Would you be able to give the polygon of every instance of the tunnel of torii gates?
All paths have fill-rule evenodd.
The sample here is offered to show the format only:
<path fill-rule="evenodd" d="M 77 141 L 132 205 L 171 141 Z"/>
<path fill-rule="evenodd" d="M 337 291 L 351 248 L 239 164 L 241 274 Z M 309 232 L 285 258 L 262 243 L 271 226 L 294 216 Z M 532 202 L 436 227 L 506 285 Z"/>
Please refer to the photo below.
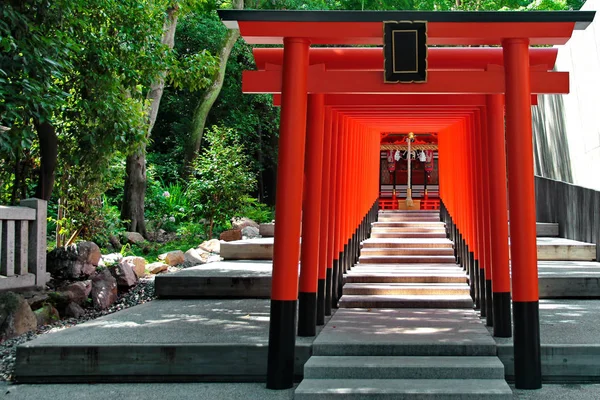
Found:
<path fill-rule="evenodd" d="M 228 28 L 237 29 L 248 44 L 283 44 L 283 48 L 254 49 L 257 71 L 244 71 L 243 93 L 271 93 L 281 107 L 275 227 L 267 377 L 267 388 L 282 389 L 293 387 L 296 325 L 299 336 L 314 336 L 341 296 L 343 274 L 357 259 L 360 241 L 368 237 L 370 224 L 376 220 L 378 210 L 381 132 L 438 133 L 438 145 L 441 216 L 455 245 L 457 259 L 467 269 L 475 305 L 493 328 L 495 336 L 514 336 L 515 387 L 529 389 L 541 388 L 541 370 L 531 105 L 536 103 L 536 94 L 569 93 L 569 73 L 552 71 L 557 53 L 554 48 L 535 48 L 529 46 L 565 44 L 575 29 L 584 29 L 593 20 L 594 12 L 370 12 L 220 10 L 219 15 Z M 383 45 L 383 21 L 426 21 L 427 83 L 384 83 L 384 52 L 382 47 L 311 48 L 311 45 Z M 512 268 L 509 272 L 509 227 L 511 241 L 510 254 Z"/>

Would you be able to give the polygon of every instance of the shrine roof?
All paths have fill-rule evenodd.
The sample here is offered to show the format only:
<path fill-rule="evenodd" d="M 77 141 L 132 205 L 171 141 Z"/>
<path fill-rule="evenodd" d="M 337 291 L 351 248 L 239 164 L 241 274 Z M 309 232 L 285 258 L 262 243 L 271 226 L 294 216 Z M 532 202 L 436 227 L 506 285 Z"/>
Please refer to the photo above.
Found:
<path fill-rule="evenodd" d="M 428 45 L 446 45 L 501 44 L 503 38 L 515 37 L 530 38 L 531 44 L 564 44 L 570 37 L 573 30 L 584 30 L 593 20 L 595 11 L 296 11 L 254 10 L 218 10 L 219 16 L 229 29 L 238 29 L 246 41 L 251 44 L 281 44 L 284 37 L 300 37 L 310 39 L 313 44 L 373 44 L 380 45 L 382 41 L 382 21 L 428 21 Z"/>

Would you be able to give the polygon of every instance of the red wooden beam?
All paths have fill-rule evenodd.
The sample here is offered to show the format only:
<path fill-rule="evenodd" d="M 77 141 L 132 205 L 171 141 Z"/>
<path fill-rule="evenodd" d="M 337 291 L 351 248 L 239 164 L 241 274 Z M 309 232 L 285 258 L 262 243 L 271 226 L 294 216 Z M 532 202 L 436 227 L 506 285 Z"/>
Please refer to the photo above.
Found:
<path fill-rule="evenodd" d="M 324 64 L 327 70 L 383 70 L 384 63 L 383 48 L 311 48 L 309 52 L 309 61 L 310 65 L 319 64 Z M 502 48 L 458 48 L 453 48 L 429 48 L 427 54 L 427 66 L 428 70 L 443 69 L 468 69 L 485 70 L 489 64 L 504 65 Z M 253 53 L 257 68 L 261 70 L 267 69 L 268 64 L 281 65 L 283 61 L 283 48 L 254 48 Z M 548 71 L 554 67 L 559 48 L 529 48 L 530 65 L 543 65 Z"/>
<path fill-rule="evenodd" d="M 336 94 L 347 93 L 371 93 L 375 94 L 394 93 L 469 94 L 495 94 L 504 93 L 504 73 L 500 71 L 429 71 L 428 76 L 428 82 L 416 84 L 387 84 L 383 82 L 381 71 L 325 71 L 315 68 L 310 68 L 308 79 L 308 92 Z M 271 71 L 243 71 L 242 89 L 243 93 L 281 93 L 281 71 Z M 569 92 L 569 74 L 564 72 L 530 71 L 531 87 L 532 93 L 541 94 L 561 94 Z"/>
<path fill-rule="evenodd" d="M 352 105 L 368 105 L 374 107 L 378 107 L 387 105 L 426 106 L 433 106 L 437 105 L 442 106 L 459 106 L 464 105 L 481 106 L 485 105 L 485 95 L 474 94 L 476 95 L 432 94 L 427 95 L 419 94 L 415 95 L 407 94 L 400 96 L 391 96 L 387 94 L 382 95 L 372 94 L 328 94 L 325 97 L 325 104 L 337 106 Z M 281 94 L 273 94 L 273 106 L 281 106 Z M 532 105 L 537 105 L 537 95 L 531 95 L 531 101 Z"/>

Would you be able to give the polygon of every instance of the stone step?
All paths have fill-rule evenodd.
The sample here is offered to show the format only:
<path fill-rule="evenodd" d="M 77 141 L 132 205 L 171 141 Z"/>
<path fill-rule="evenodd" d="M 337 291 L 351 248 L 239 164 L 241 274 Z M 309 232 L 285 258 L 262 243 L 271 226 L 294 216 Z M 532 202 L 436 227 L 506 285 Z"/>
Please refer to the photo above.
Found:
<path fill-rule="evenodd" d="M 347 284 L 356 283 L 465 283 L 469 281 L 465 273 L 457 273 L 451 274 L 439 272 L 437 273 L 426 273 L 415 271 L 411 273 L 384 273 L 362 272 L 352 270 L 347 273 L 344 278 L 344 282 Z"/>
<path fill-rule="evenodd" d="M 453 399 L 468 400 L 493 399 L 512 400 L 513 396 L 510 387 L 503 379 L 441 379 L 437 380 L 419 379 L 304 379 L 296 389 L 294 395 L 294 400 L 347 399 L 417 399 L 421 400 L 436 399 Z"/>
<path fill-rule="evenodd" d="M 441 357 L 427 356 L 390 356 L 386 357 L 376 356 L 312 356 L 304 366 L 304 379 L 504 379 L 504 366 L 498 357 L 490 356 L 460 357 L 456 356 Z"/>
<path fill-rule="evenodd" d="M 454 256 L 447 255 L 441 256 L 437 256 L 433 255 L 429 256 L 407 255 L 400 255 L 390 256 L 380 255 L 372 256 L 364 255 L 366 256 L 361 255 L 359 258 L 359 262 L 363 264 L 372 263 L 442 263 L 450 263 L 455 264 L 455 260 Z"/>
<path fill-rule="evenodd" d="M 473 305 L 473 301 L 469 295 L 454 295 L 450 296 L 440 295 L 348 295 L 344 294 L 339 301 L 339 308 L 441 308 L 453 308 L 472 309 Z"/>
<path fill-rule="evenodd" d="M 593 243 L 587 243 L 568 239 L 548 237 L 537 237 L 537 252 L 538 260 L 575 261 L 592 261 L 596 259 L 596 245 Z"/>
<path fill-rule="evenodd" d="M 274 237 L 269 238 L 263 238 L 251 239 L 227 242 L 221 242 L 220 251 L 220 256 L 225 260 L 273 260 Z"/>
<path fill-rule="evenodd" d="M 371 232 L 371 238 L 433 238 L 446 238 L 447 236 L 445 232 L 440 230 L 439 232 L 433 231 L 416 232 L 412 230 L 404 232 Z"/>
<path fill-rule="evenodd" d="M 448 283 L 358 283 L 346 283 L 343 288 L 344 295 L 439 295 L 444 296 L 465 295 L 469 295 L 469 286 L 465 283 L 460 284 Z"/>
<path fill-rule="evenodd" d="M 438 221 L 395 221 L 387 222 L 373 222 L 372 225 L 373 228 L 391 228 L 414 227 L 425 228 L 444 229 L 446 225 L 442 222 Z"/>
<path fill-rule="evenodd" d="M 453 248 L 453 242 L 446 238 L 439 239 L 439 238 L 426 239 L 418 238 L 394 238 L 388 239 L 374 238 L 370 238 L 361 242 L 361 246 L 363 249 L 370 248 L 428 248 L 432 247 L 439 248 Z"/>
<path fill-rule="evenodd" d="M 383 248 L 363 248 L 361 251 L 361 256 L 392 256 L 411 255 L 434 256 L 454 256 L 454 249 L 450 247 L 444 247 L 440 248 L 432 247 L 421 248 L 405 247 L 396 248 L 394 247 L 385 247 Z"/>
<path fill-rule="evenodd" d="M 559 224 L 557 223 L 549 223 L 537 222 L 536 225 L 536 232 L 538 237 L 558 237 L 559 235 Z"/>
<path fill-rule="evenodd" d="M 427 227 L 373 227 L 370 233 L 420 233 L 447 233 L 444 227 L 435 228 Z"/>
<path fill-rule="evenodd" d="M 600 298 L 600 263 L 596 262 L 582 261 L 538 261 L 539 293 L 540 299 L 580 298 L 581 299 Z"/>

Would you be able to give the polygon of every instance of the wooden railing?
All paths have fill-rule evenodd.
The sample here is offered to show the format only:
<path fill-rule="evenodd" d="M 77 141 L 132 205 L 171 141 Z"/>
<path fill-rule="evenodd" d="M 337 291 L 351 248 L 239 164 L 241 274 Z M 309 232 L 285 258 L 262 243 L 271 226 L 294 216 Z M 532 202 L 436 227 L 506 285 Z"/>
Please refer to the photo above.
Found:
<path fill-rule="evenodd" d="M 47 202 L 39 199 L 28 199 L 20 201 L 20 206 L 0 206 L 0 221 L 1 227 L 0 238 L 0 290 L 9 290 L 35 286 L 40 287 L 44 286 L 48 280 L 46 270 L 46 245 Z"/>
<path fill-rule="evenodd" d="M 400 209 L 399 204 L 400 201 L 405 201 L 405 199 L 382 198 L 379 199 L 379 210 L 396 210 Z M 437 198 L 433 199 L 427 198 L 417 199 L 414 200 L 420 202 L 420 210 L 439 210 L 440 206 L 440 200 Z"/>

